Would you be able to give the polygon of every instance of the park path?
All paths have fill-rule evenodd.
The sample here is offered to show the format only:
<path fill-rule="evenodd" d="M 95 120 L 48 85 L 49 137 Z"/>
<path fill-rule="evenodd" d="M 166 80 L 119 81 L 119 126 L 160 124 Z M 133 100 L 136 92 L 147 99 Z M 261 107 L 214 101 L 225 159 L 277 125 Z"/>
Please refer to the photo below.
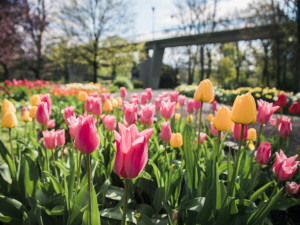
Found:
<path fill-rule="evenodd" d="M 292 126 L 293 126 L 292 132 L 290 138 L 290 154 L 292 154 L 300 150 L 300 134 L 299 136 L 300 128 L 300 117 L 294 117 Z M 265 137 L 275 136 L 275 139 L 277 134 L 277 133 L 275 128 L 268 123 L 263 129 L 263 133 Z M 211 104 L 207 103 L 204 103 L 203 108 L 203 113 L 202 118 L 205 119 L 210 112 L 211 114 Z M 154 104 L 154 99 L 163 91 L 169 91 L 167 92 L 174 91 L 170 89 L 166 90 L 159 89 L 161 90 L 153 90 L 153 97 L 152 101 Z M 125 100 L 129 100 L 131 93 L 135 93 L 139 94 L 145 90 L 141 90 L 139 91 L 128 92 Z M 255 124 L 249 126 L 248 128 L 254 127 L 258 132 L 260 124 L 256 122 Z M 115 97 L 119 97 L 121 93 L 113 93 L 112 96 Z M 187 114 L 185 110 L 184 113 L 183 117 L 187 116 Z M 229 136 L 230 140 L 233 140 L 232 134 L 231 136 Z M 221 106 L 225 104 L 223 104 L 218 104 L 218 106 Z M 230 108 L 232 107 L 227 105 L 225 105 Z"/>

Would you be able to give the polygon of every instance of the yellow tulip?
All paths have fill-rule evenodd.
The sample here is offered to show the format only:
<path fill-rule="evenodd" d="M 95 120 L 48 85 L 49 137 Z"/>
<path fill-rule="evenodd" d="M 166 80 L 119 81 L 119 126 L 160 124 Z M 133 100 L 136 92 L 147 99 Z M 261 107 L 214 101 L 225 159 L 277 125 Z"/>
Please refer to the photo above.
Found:
<path fill-rule="evenodd" d="M 177 147 L 177 148 L 182 146 L 183 145 L 183 141 L 181 133 L 173 133 L 170 140 L 170 145 L 173 147 Z"/>
<path fill-rule="evenodd" d="M 249 93 L 242 95 L 238 95 L 235 100 L 231 111 L 231 120 L 235 123 L 239 124 L 243 124 L 247 125 L 252 124 L 256 121 L 256 106 L 255 101 L 253 97 L 250 93 Z"/>
<path fill-rule="evenodd" d="M 35 118 L 37 110 L 38 109 L 37 106 L 32 106 L 30 110 L 29 111 L 29 115 L 31 118 Z"/>
<path fill-rule="evenodd" d="M 38 106 L 38 105 L 40 101 L 40 95 L 38 94 L 34 94 L 36 95 L 32 95 L 30 99 L 30 102 L 32 106 Z"/>
<path fill-rule="evenodd" d="M 213 121 L 213 127 L 219 130 L 220 131 L 231 131 L 233 126 L 233 122 L 231 120 L 230 115 L 230 111 L 227 107 L 223 106 L 217 111 L 217 112 L 215 117 Z"/>
<path fill-rule="evenodd" d="M 118 106 L 118 102 L 115 98 L 111 98 L 110 100 L 112 104 L 113 108 L 119 107 Z"/>
<path fill-rule="evenodd" d="M 24 112 L 24 113 L 22 117 L 22 121 L 25 122 L 31 122 L 32 120 L 32 119 L 29 115 L 29 111 L 28 111 Z"/>
<path fill-rule="evenodd" d="M 206 80 L 201 81 L 197 89 L 194 94 L 194 99 L 203 102 L 209 102 L 213 101 L 214 97 L 214 92 L 212 82 L 208 79 L 204 79 Z"/>
<path fill-rule="evenodd" d="M 257 133 L 255 129 L 254 128 L 250 128 L 247 133 L 247 140 L 254 141 L 256 141 L 257 137 Z"/>
<path fill-rule="evenodd" d="M 107 112 L 111 112 L 113 110 L 113 106 L 111 101 L 108 99 L 106 99 L 103 106 L 103 110 Z"/>
<path fill-rule="evenodd" d="M 5 99 L 2 104 L 1 111 L 2 109 L 2 113 L 3 115 L 7 112 L 11 112 L 15 113 L 16 111 L 15 107 L 14 107 L 13 103 L 6 99 Z"/>
<path fill-rule="evenodd" d="M 11 112 L 6 112 L 3 117 L 2 119 L 2 123 L 1 123 L 3 127 L 8 128 L 13 128 L 17 126 L 17 119 L 15 113 L 10 111 Z"/>
<path fill-rule="evenodd" d="M 175 116 L 175 120 L 179 120 L 181 116 L 181 114 L 179 113 L 175 113 L 174 118 Z"/>
<path fill-rule="evenodd" d="M 116 99 L 118 103 L 118 106 L 121 106 L 122 105 L 122 101 L 121 97 L 117 97 Z"/>
<path fill-rule="evenodd" d="M 255 151 L 255 146 L 251 140 L 248 145 L 249 149 L 253 151 L 254 149 Z"/>
<path fill-rule="evenodd" d="M 188 115 L 186 120 L 187 122 L 192 121 L 193 121 L 193 115 L 191 114 L 189 115 Z"/>
<path fill-rule="evenodd" d="M 179 103 L 176 103 L 175 108 L 176 111 L 179 107 Z"/>
<path fill-rule="evenodd" d="M 213 122 L 214 118 L 215 117 L 211 114 L 208 114 L 207 119 L 209 122 Z"/>
<path fill-rule="evenodd" d="M 86 92 L 84 91 L 79 91 L 77 97 L 79 101 L 85 102 L 88 96 Z"/>

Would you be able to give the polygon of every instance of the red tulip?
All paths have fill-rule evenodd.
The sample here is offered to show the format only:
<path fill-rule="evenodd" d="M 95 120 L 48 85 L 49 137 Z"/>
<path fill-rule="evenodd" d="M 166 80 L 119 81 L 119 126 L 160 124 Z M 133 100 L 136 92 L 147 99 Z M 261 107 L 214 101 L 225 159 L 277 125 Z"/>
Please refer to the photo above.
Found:
<path fill-rule="evenodd" d="M 286 185 L 286 189 L 289 194 L 293 195 L 298 193 L 300 185 L 299 186 L 296 182 L 292 181 L 293 182 L 287 182 Z"/>
<path fill-rule="evenodd" d="M 179 95 L 179 104 L 182 108 L 185 104 L 185 100 L 186 96 L 184 95 Z"/>
<path fill-rule="evenodd" d="M 168 101 L 169 102 L 166 102 L 162 101 L 161 104 L 161 108 L 160 110 L 162 117 L 166 119 L 170 119 L 174 114 L 175 110 L 175 106 L 176 102 L 172 102 L 172 103 Z"/>
<path fill-rule="evenodd" d="M 73 111 L 75 111 L 74 106 L 67 107 L 67 105 L 64 110 L 64 119 L 67 125 L 69 125 L 68 119 L 72 116 L 75 116 L 75 112 Z"/>
<path fill-rule="evenodd" d="M 112 131 L 116 129 L 116 117 L 113 115 L 103 115 L 102 114 L 101 119 L 103 123 L 107 130 L 108 129 L 110 131 Z"/>
<path fill-rule="evenodd" d="M 50 115 L 49 114 L 48 107 L 46 102 L 41 102 L 38 104 L 38 108 L 36 114 L 36 118 L 37 122 L 39 122 L 41 124 L 47 124 Z"/>
<path fill-rule="evenodd" d="M 289 117 L 283 116 L 281 121 L 278 127 L 279 132 L 280 136 L 285 138 L 290 136 L 292 130 L 292 126 L 291 119 L 287 118 Z"/>
<path fill-rule="evenodd" d="M 288 111 L 293 114 L 299 114 L 300 112 L 300 103 L 298 102 L 294 102 L 290 107 Z"/>
<path fill-rule="evenodd" d="M 44 131 L 42 132 L 44 140 L 44 146 L 48 149 L 52 150 L 56 148 L 57 144 L 56 133 L 54 129 L 50 131 Z"/>
<path fill-rule="evenodd" d="M 138 176 L 138 175 L 144 168 L 147 162 L 148 158 L 148 148 L 147 143 L 154 129 L 146 129 L 139 133 L 135 124 L 133 124 L 127 128 L 124 125 L 119 123 L 119 133 L 115 131 L 114 132 L 116 143 L 116 147 L 117 151 L 114 166 L 115 172 L 121 177 L 128 179 L 132 179 Z"/>
<path fill-rule="evenodd" d="M 287 98 L 284 92 L 279 95 L 277 100 L 275 104 L 277 107 L 277 105 L 280 106 L 286 106 L 288 103 Z"/>
<path fill-rule="evenodd" d="M 279 106 L 273 106 L 273 103 L 269 103 L 261 99 L 257 101 L 258 108 L 257 121 L 261 124 L 266 124 L 270 119 L 272 115 L 276 110 L 280 108 Z"/>
<path fill-rule="evenodd" d="M 194 99 L 189 99 L 187 103 L 187 108 L 186 109 L 189 114 L 192 114 L 194 110 Z"/>
<path fill-rule="evenodd" d="M 234 138 L 238 141 L 239 141 L 241 132 L 241 124 L 238 124 L 234 123 L 232 130 Z M 242 141 L 246 140 L 247 137 L 248 125 L 244 125 L 243 138 L 242 140 L 244 140 Z"/>
<path fill-rule="evenodd" d="M 170 122 L 168 121 L 163 121 L 165 122 L 161 122 L 161 132 L 160 136 L 162 140 L 162 141 L 167 142 L 169 142 L 171 138 L 172 134 L 171 128 L 170 126 Z"/>
<path fill-rule="evenodd" d="M 273 165 L 273 170 L 275 174 L 275 175 L 278 179 L 283 181 L 285 180 L 289 180 L 293 175 L 296 171 L 298 167 L 299 161 L 296 161 L 298 155 L 292 156 L 294 157 L 287 158 L 285 154 L 284 154 L 282 150 L 280 150 L 280 154 L 279 155 L 276 151 L 276 160 L 274 164 Z"/>
<path fill-rule="evenodd" d="M 271 143 L 269 142 L 265 142 L 261 141 L 256 154 L 256 159 L 257 163 L 261 164 L 266 165 L 268 164 L 269 158 L 271 155 Z"/>
<path fill-rule="evenodd" d="M 65 143 L 65 130 L 63 129 L 59 130 L 56 131 L 57 146 L 63 146 Z"/>
<path fill-rule="evenodd" d="M 120 90 L 121 98 L 125 99 L 123 98 L 125 98 L 127 94 L 126 89 L 126 87 L 120 87 Z"/>
<path fill-rule="evenodd" d="M 86 117 L 83 117 L 81 121 L 80 120 L 76 129 L 75 140 L 75 147 L 81 152 L 85 154 L 88 154 L 94 152 L 98 147 L 100 143 L 100 140 L 94 120 L 92 115 L 90 115 Z"/>

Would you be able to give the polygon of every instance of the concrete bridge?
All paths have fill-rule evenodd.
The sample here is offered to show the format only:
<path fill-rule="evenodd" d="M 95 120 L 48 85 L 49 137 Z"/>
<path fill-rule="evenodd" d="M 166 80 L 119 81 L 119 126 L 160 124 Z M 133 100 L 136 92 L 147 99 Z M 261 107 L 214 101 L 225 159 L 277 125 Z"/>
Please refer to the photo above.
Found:
<path fill-rule="evenodd" d="M 255 40 L 260 39 L 275 39 L 281 37 L 279 26 L 271 24 L 262 26 L 231 30 L 200 34 L 196 35 L 183 36 L 165 39 L 150 41 L 145 44 L 147 53 L 151 48 L 154 54 L 141 64 L 141 74 L 143 82 L 144 88 L 151 87 L 158 90 L 159 86 L 163 57 L 165 48 L 170 47 L 174 47 L 194 45 L 198 45 L 211 44 L 232 42 L 243 41 Z"/>

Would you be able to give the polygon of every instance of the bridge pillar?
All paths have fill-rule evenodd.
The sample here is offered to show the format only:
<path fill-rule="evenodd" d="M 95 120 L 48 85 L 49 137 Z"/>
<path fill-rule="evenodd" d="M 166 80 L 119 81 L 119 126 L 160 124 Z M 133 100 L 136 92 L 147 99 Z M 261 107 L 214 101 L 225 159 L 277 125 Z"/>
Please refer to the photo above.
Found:
<path fill-rule="evenodd" d="M 164 48 L 159 47 L 158 44 L 154 44 L 153 49 L 153 55 L 152 57 L 148 57 L 148 59 L 141 63 L 141 72 L 143 84 L 144 89 L 145 88 L 150 87 L 154 89 L 158 89 L 159 87 L 160 78 L 162 65 L 162 61 L 164 52 Z"/>

